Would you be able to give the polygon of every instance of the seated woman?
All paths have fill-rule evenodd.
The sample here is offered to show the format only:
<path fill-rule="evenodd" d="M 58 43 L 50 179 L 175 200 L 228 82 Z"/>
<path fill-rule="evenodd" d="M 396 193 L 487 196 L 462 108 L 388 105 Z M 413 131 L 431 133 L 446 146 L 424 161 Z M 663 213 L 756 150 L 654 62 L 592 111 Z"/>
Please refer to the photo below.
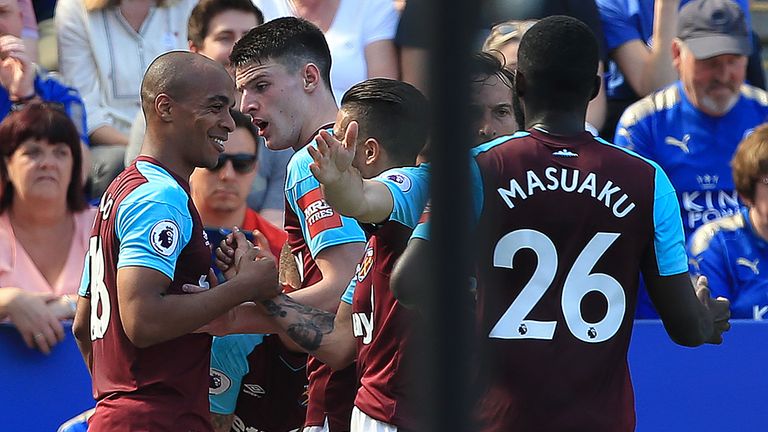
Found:
<path fill-rule="evenodd" d="M 95 210 L 88 207 L 83 193 L 80 138 L 77 129 L 65 113 L 49 104 L 32 103 L 6 117 L 0 124 L 0 151 L 2 158 L 0 165 L 0 207 L 0 320 L 10 320 L 18 329 L 26 344 L 47 354 L 55 344 L 64 339 L 64 330 L 59 320 L 73 318 L 76 299 Z"/>
<path fill-rule="evenodd" d="M 760 320 L 768 318 L 768 242 L 768 124 L 759 127 L 739 144 L 731 163 L 734 182 L 740 197 L 746 205 L 739 213 L 710 222 L 697 229 L 689 241 L 690 271 L 707 277 L 713 297 L 722 296 L 731 300 L 731 318 Z"/>

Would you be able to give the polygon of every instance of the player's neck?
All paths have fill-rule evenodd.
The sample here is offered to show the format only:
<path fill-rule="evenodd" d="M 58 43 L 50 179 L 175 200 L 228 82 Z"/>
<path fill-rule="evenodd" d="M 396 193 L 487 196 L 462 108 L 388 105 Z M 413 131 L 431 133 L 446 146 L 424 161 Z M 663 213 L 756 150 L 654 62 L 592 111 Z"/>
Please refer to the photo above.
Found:
<path fill-rule="evenodd" d="M 535 115 L 526 114 L 526 118 L 525 129 L 536 128 L 552 135 L 569 136 L 580 134 L 585 131 L 585 118 L 582 116 L 577 116 L 572 113 L 562 112 L 548 112 Z"/>
<path fill-rule="evenodd" d="M 307 119 L 304 123 L 300 135 L 300 141 L 294 145 L 294 150 L 297 151 L 301 149 L 305 146 L 312 140 L 319 129 L 326 125 L 334 124 L 338 110 L 338 108 L 331 92 L 329 90 L 327 95 L 322 96 L 318 103 L 313 104 Z"/>
<path fill-rule="evenodd" d="M 178 150 L 185 147 L 181 144 L 177 145 L 171 144 L 174 138 L 170 136 L 162 136 L 162 134 L 152 133 L 148 127 L 140 154 L 148 156 L 154 159 L 161 164 L 168 170 L 177 176 L 188 181 L 195 167 L 186 162 Z"/>

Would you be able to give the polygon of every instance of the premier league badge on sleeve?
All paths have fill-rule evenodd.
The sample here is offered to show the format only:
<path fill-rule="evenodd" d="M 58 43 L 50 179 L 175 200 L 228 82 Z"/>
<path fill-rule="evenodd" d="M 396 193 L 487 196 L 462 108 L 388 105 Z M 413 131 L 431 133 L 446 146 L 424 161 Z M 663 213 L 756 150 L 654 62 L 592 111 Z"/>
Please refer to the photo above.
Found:
<path fill-rule="evenodd" d="M 393 182 L 404 192 L 408 192 L 410 190 L 412 183 L 409 177 L 403 174 L 399 173 L 395 173 L 387 175 L 387 179 Z"/>
<path fill-rule="evenodd" d="M 231 386 L 231 381 L 229 377 L 223 372 L 214 368 L 211 368 L 209 378 L 209 395 L 219 395 L 227 391 Z"/>
<path fill-rule="evenodd" d="M 171 220 L 163 220 L 155 224 L 150 231 L 150 243 L 156 252 L 164 256 L 169 256 L 173 254 L 178 243 L 179 229 L 175 222 Z"/>

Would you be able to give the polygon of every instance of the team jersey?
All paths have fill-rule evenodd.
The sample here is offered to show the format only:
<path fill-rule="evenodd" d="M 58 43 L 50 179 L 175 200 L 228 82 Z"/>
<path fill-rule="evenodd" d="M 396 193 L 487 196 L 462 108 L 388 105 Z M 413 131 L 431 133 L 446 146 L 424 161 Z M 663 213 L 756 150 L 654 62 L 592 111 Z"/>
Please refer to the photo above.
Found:
<path fill-rule="evenodd" d="M 733 181 L 730 167 L 728 163 L 740 141 L 752 132 L 754 128 L 768 119 L 768 94 L 762 90 L 742 84 L 740 98 L 731 110 L 722 117 L 712 117 L 703 113 L 694 107 L 685 95 L 681 83 L 678 82 L 639 101 L 628 108 L 622 116 L 616 131 L 616 144 L 631 149 L 639 154 L 656 162 L 665 170 L 677 191 L 687 238 L 703 223 L 737 213 L 741 205 Z"/>
<path fill-rule="evenodd" d="M 80 294 L 91 298 L 90 327 L 93 357 L 91 373 L 97 408 L 89 422 L 91 431 L 138 430 L 166 430 L 211 431 L 207 395 L 211 339 L 208 334 L 189 334 L 145 348 L 135 347 L 127 337 L 121 321 L 116 282 L 118 269 L 133 266 L 145 267 L 159 271 L 171 280 L 166 295 L 186 295 L 181 288 L 184 283 L 206 286 L 210 262 L 210 246 L 204 234 L 202 223 L 189 195 L 189 187 L 186 181 L 173 174 L 152 158 L 141 156 L 110 184 L 102 198 L 94 224 Z"/>
<path fill-rule="evenodd" d="M 393 199 L 393 209 L 387 220 L 374 231 L 367 244 L 364 256 L 357 268 L 356 273 L 341 299 L 352 306 L 353 333 L 357 341 L 357 367 L 360 384 L 355 401 L 355 406 L 369 416 L 377 420 L 409 430 L 420 430 L 415 395 L 418 389 L 414 386 L 408 368 L 408 359 L 414 356 L 411 333 L 419 314 L 403 307 L 396 301 L 389 288 L 390 275 L 396 259 L 401 255 L 426 203 L 428 192 L 428 165 L 416 167 L 396 168 L 383 173 L 375 179 L 388 187 Z"/>
<path fill-rule="evenodd" d="M 661 168 L 657 164 L 585 133 L 571 137 L 559 137 L 535 129 L 492 141 L 474 149 L 472 171 L 477 220 L 473 234 L 476 243 L 477 301 L 477 328 L 480 347 L 477 388 L 483 389 L 476 410 L 479 431 L 535 430 L 540 431 L 586 430 L 598 432 L 633 431 L 635 423 L 633 394 L 626 358 L 631 334 L 639 272 L 667 276 L 687 272 L 683 232 L 674 189 Z M 413 236 L 426 238 L 423 230 Z M 568 209 L 567 216 L 557 209 Z"/>
<path fill-rule="evenodd" d="M 214 338 L 212 347 L 209 395 L 211 412 L 218 414 L 234 414 L 232 430 L 238 432 L 254 431 L 271 432 L 291 432 L 301 430 L 306 413 L 306 354 L 290 352 L 285 348 L 277 335 L 238 334 Z"/>
<path fill-rule="evenodd" d="M 652 37 L 653 33 L 654 7 L 654 1 L 638 0 L 595 0 L 600 13 L 607 51 L 610 53 L 619 47 L 633 40 L 637 40 L 649 47 L 653 45 Z M 606 94 L 609 99 L 634 99 L 638 98 L 614 61 L 610 61 L 607 66 L 605 76 Z M 734 0 L 744 12 L 747 25 L 751 24 L 749 0 Z M 680 0 L 680 8 L 691 0 Z"/>
<path fill-rule="evenodd" d="M 749 217 L 749 210 L 745 208 L 737 214 L 706 224 L 697 230 L 689 241 L 690 269 L 692 274 L 706 276 L 713 297 L 722 296 L 728 298 L 731 303 L 731 318 L 763 320 L 768 312 L 768 277 L 768 242 L 757 234 Z"/>
<path fill-rule="evenodd" d="M 312 159 L 305 146 L 294 154 L 288 164 L 285 189 L 286 203 L 284 224 L 288 237 L 288 243 L 296 259 L 301 275 L 301 288 L 310 286 L 322 280 L 322 275 L 314 260 L 318 253 L 327 248 L 343 244 L 367 241 L 364 232 L 355 220 L 341 215 L 333 210 L 325 201 L 320 185 L 309 169 Z M 352 408 L 357 386 L 355 367 L 352 365 L 340 371 L 335 371 L 310 355 L 307 364 L 307 371 L 309 383 L 309 399 L 305 426 L 322 426 L 327 416 L 331 432 L 349 431 Z"/>

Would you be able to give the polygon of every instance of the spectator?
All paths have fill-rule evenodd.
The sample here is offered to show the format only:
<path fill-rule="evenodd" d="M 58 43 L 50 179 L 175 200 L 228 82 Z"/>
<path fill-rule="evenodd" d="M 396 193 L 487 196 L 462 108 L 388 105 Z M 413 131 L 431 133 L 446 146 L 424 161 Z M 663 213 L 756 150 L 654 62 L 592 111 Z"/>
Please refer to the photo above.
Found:
<path fill-rule="evenodd" d="M 332 55 L 331 80 L 333 93 L 337 102 L 351 86 L 368 78 L 381 77 L 397 79 L 399 73 L 397 51 L 394 44 L 394 40 L 398 19 L 398 15 L 391 0 L 252 0 L 262 10 L 267 21 L 280 17 L 290 16 L 301 17 L 318 26 L 325 35 Z"/>
<path fill-rule="evenodd" d="M 47 354 L 56 344 L 64 339 L 64 329 L 58 320 L 74 318 L 76 296 L 88 243 L 89 233 L 95 210 L 88 208 L 82 193 L 80 142 L 76 129 L 65 113 L 46 104 L 32 103 L 6 117 L 0 125 L 0 150 L 3 156 L 0 165 L 2 196 L 0 200 L 0 318 L 10 320 L 18 329 L 26 344 Z M 51 251 L 67 251 L 63 253 L 51 253 Z"/>
<path fill-rule="evenodd" d="M 65 86 L 55 79 L 42 73 L 32 60 L 22 39 L 23 27 L 22 17 L 16 0 L 0 0 L 0 57 L 4 60 L 0 65 L 0 119 L 5 118 L 14 106 L 21 107 L 24 103 L 36 100 L 61 104 L 63 108 L 75 125 L 83 142 L 87 144 L 88 140 L 86 133 L 87 126 L 84 105 L 78 94 L 75 90 Z"/>
<path fill-rule="evenodd" d="M 682 213 L 686 240 L 698 226 L 705 222 L 737 213 L 740 205 L 727 162 L 731 158 L 739 141 L 768 117 L 768 93 L 744 83 L 747 59 L 751 49 L 751 42 L 743 12 L 736 3 L 726 0 L 696 0 L 687 4 L 680 11 L 678 36 L 672 43 L 673 63 L 680 76 L 679 81 L 642 99 L 628 108 L 620 120 L 616 133 L 616 144 L 635 150 L 641 155 L 657 162 L 664 168 L 677 192 Z M 650 308 L 646 293 L 643 289 L 637 317 L 652 318 L 657 315 Z"/>
<path fill-rule="evenodd" d="M 17 3 L 20 10 L 23 24 L 22 34 L 21 35 L 30 57 L 35 63 L 39 62 L 38 52 L 38 48 L 37 44 L 39 39 L 38 27 L 34 9 L 31 0 L 18 0 Z"/>
<path fill-rule="evenodd" d="M 508 135 L 517 131 L 522 123 L 522 111 L 516 111 L 512 90 L 512 73 L 505 69 L 499 59 L 488 53 L 480 52 L 474 55 L 470 64 L 471 80 L 471 88 L 470 111 L 476 145 L 492 140 L 498 136 Z"/>
<path fill-rule="evenodd" d="M 597 37 L 600 51 L 599 75 L 603 76 L 606 55 L 603 43 L 603 32 L 597 7 L 594 1 L 574 0 L 541 0 L 533 2 L 526 0 L 490 0 L 483 9 L 484 20 L 495 24 L 483 47 L 484 51 L 494 50 L 502 52 L 504 56 L 503 62 L 510 70 L 515 70 L 517 59 L 517 47 L 524 32 L 539 19 L 555 15 L 564 15 L 573 17 L 585 23 Z M 602 128 L 605 119 L 606 105 L 605 85 L 602 84 L 598 95 L 592 99 L 588 107 L 586 129 L 594 135 L 598 135 L 598 131 Z"/>
<path fill-rule="evenodd" d="M 625 109 L 637 100 L 675 81 L 677 77 L 672 61 L 672 54 L 669 48 L 676 33 L 677 16 L 680 6 L 685 4 L 690 0 L 596 0 L 602 21 L 608 52 L 612 60 L 608 66 L 606 81 L 608 104 L 606 121 L 600 134 L 610 140 L 615 130 L 615 125 Z M 753 54 L 750 60 L 748 79 L 753 85 L 764 88 L 765 84 L 759 52 L 760 46 L 753 33 Z M 750 24 L 748 0 L 735 0 L 741 6 L 748 28 Z"/>
<path fill-rule="evenodd" d="M 426 31 L 423 24 L 428 17 L 429 7 L 426 0 L 408 0 L 401 14 L 396 33 L 395 40 L 398 47 L 399 55 L 400 75 L 402 80 L 413 85 L 425 95 L 429 95 L 429 75 L 428 48 L 430 44 L 429 37 L 430 33 Z"/>
<path fill-rule="evenodd" d="M 287 431 L 301 427 L 306 413 L 306 404 L 303 396 L 307 383 L 306 370 L 306 354 L 290 352 L 276 335 L 247 334 L 214 338 L 211 350 L 211 385 L 209 392 L 212 422 L 216 431 L 227 432 L 233 427 L 237 430 Z M 248 117 L 238 111 L 231 110 L 236 127 L 225 144 L 225 152 L 219 156 L 219 163 L 213 168 L 196 168 L 190 178 L 191 196 L 213 245 L 217 245 L 223 234 L 236 226 L 245 231 L 258 230 L 266 239 L 272 254 L 278 257 L 288 234 L 275 227 L 246 206 L 246 198 L 255 177 L 259 141 L 256 128 Z"/>
<path fill-rule="evenodd" d="M 92 183 L 91 195 L 100 196 L 114 177 L 121 171 L 130 128 L 140 106 L 139 95 L 141 78 L 146 68 L 153 59 L 163 52 L 187 47 L 186 26 L 190 12 L 197 0 L 132 2 L 116 0 L 58 0 L 55 16 L 61 75 L 82 94 L 89 115 L 88 134 L 91 143 L 94 164 L 90 175 Z"/>
<path fill-rule="evenodd" d="M 691 273 L 705 275 L 709 280 L 713 296 L 722 296 L 731 300 L 731 314 L 732 318 L 763 320 L 768 310 L 768 280 L 765 276 L 768 271 L 768 126 L 764 125 L 758 128 L 739 145 L 731 163 L 735 185 L 740 196 L 747 206 L 738 213 L 703 225 L 693 235 L 689 243 Z"/>

